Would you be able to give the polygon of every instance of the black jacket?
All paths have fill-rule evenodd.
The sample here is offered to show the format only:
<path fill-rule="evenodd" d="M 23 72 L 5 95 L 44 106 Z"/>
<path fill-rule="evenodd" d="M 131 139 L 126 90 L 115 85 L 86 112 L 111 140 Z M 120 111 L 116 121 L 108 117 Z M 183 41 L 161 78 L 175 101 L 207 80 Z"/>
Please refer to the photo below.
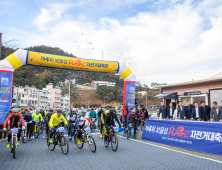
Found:
<path fill-rule="evenodd" d="M 144 115 L 143 114 L 143 118 L 144 118 L 148 119 L 149 117 L 148 110 L 146 108 L 142 108 L 142 111 Z"/>
<path fill-rule="evenodd" d="M 168 108 L 167 111 L 167 117 L 170 118 L 170 108 Z M 171 119 L 173 117 L 175 109 L 175 107 L 172 107 L 172 114 Z"/>
<path fill-rule="evenodd" d="M 115 119 L 118 123 L 119 125 L 120 123 L 118 119 L 116 114 L 115 113 L 111 114 L 112 113 L 107 113 L 105 117 L 105 119 L 104 124 L 108 126 L 112 126 L 110 125 L 114 126 L 115 125 L 114 120 Z"/>
<path fill-rule="evenodd" d="M 162 113 L 162 119 L 167 118 L 167 108 L 164 104 L 162 108 L 162 105 L 159 109 L 158 117 L 160 117 L 160 113 Z"/>
<path fill-rule="evenodd" d="M 204 106 L 206 107 L 203 107 L 201 106 L 202 119 L 205 121 L 211 120 L 210 119 L 210 117 L 211 107 L 210 107 L 206 105 Z"/>
<path fill-rule="evenodd" d="M 186 106 L 185 111 L 186 119 L 190 119 L 191 117 L 192 112 L 194 107 L 195 106 L 191 104 L 190 106 Z"/>

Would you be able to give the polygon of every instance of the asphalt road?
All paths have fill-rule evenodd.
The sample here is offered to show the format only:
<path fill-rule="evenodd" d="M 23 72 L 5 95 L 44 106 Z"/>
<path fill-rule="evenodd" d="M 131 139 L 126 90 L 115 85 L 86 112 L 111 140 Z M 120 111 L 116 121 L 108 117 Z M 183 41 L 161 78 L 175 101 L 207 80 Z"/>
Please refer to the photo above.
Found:
<path fill-rule="evenodd" d="M 119 146 L 117 151 L 113 152 L 110 146 L 107 149 L 104 145 L 103 139 L 100 138 L 98 134 L 94 134 L 93 136 L 96 142 L 97 148 L 96 153 L 92 153 L 89 148 L 88 143 L 86 143 L 82 149 L 78 149 L 73 141 L 69 142 L 69 152 L 66 156 L 62 153 L 60 147 L 56 146 L 54 151 L 49 150 L 46 143 L 46 138 L 33 139 L 32 141 L 28 141 L 24 145 L 22 142 L 16 150 L 16 158 L 13 160 L 12 154 L 6 146 L 6 140 L 0 140 L 0 169 L 21 169 L 25 170 L 36 169 L 85 169 L 83 170 L 90 169 L 137 169 L 171 169 L 169 170 L 178 169 L 222 169 L 222 160 L 221 156 L 218 156 L 195 152 L 159 144 L 145 141 L 143 140 L 126 139 L 119 135 Z"/>

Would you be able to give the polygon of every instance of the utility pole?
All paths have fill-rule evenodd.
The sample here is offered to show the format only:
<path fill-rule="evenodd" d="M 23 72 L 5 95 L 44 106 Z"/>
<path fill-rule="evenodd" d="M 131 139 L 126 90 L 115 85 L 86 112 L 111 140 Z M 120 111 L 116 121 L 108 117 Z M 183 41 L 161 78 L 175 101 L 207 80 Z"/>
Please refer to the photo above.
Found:
<path fill-rule="evenodd" d="M 146 108 L 147 106 L 147 89 L 146 91 Z"/>
<path fill-rule="evenodd" d="M 69 100 L 68 104 L 69 104 L 68 108 L 70 108 L 71 104 L 70 106 L 70 79 L 69 82 Z"/>
<path fill-rule="evenodd" d="M 2 33 L 0 33 L 0 61 L 1 59 L 1 53 L 2 41 Z"/>

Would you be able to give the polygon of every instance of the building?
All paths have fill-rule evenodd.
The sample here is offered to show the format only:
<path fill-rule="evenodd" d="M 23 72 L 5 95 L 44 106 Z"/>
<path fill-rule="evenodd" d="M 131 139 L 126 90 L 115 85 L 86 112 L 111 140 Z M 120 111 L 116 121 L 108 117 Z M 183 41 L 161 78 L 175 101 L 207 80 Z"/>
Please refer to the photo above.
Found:
<path fill-rule="evenodd" d="M 94 89 L 97 89 L 98 86 L 102 86 L 102 85 L 114 87 L 116 84 L 116 83 L 104 81 L 93 81 L 91 84 Z"/>
<path fill-rule="evenodd" d="M 66 96 L 62 96 L 61 99 L 61 108 L 65 108 L 64 109 L 69 107 L 69 98 L 67 94 Z"/>
<path fill-rule="evenodd" d="M 29 106 L 37 107 L 38 105 L 38 89 L 34 85 L 31 87 L 30 87 L 27 85 L 24 86 L 26 87 L 18 86 L 20 87 L 16 87 L 14 84 L 13 86 L 13 90 L 12 107 L 15 104 L 17 104 L 22 107 L 31 107 Z"/>
<path fill-rule="evenodd" d="M 38 107 L 43 108 L 51 107 L 50 106 L 50 102 L 48 101 L 51 101 L 51 96 L 50 98 L 51 94 L 46 90 L 39 90 L 38 93 L 39 94 L 38 97 Z"/>
<path fill-rule="evenodd" d="M 221 106 L 222 106 L 222 77 L 215 77 L 217 78 L 212 78 L 200 80 L 186 82 L 180 83 L 171 84 L 159 86 L 157 86 L 157 88 L 161 88 L 161 94 L 160 94 L 154 97 L 162 98 L 167 106 L 171 102 L 178 103 L 178 101 L 182 101 L 183 105 L 187 105 L 186 101 L 187 99 L 191 99 L 191 103 L 195 102 L 196 100 L 199 104 L 201 100 L 204 100 L 207 105 L 212 106 L 212 102 L 215 101 Z"/>
<path fill-rule="evenodd" d="M 142 96 L 142 97 L 146 95 L 146 91 L 138 91 L 140 92 L 136 92 Z"/>
<path fill-rule="evenodd" d="M 51 83 L 50 83 L 42 90 L 47 90 L 51 95 L 50 97 L 51 99 L 49 107 L 54 107 L 52 108 L 61 107 L 61 89 L 58 87 L 53 88 L 53 84 Z"/>

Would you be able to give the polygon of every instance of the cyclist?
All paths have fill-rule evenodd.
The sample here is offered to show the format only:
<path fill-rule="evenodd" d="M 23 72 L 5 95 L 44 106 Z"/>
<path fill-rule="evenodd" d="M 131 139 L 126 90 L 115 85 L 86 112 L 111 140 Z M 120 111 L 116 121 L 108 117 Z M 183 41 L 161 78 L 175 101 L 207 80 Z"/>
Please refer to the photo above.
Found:
<path fill-rule="evenodd" d="M 32 117 L 30 113 L 29 115 L 28 109 L 23 110 L 25 111 L 25 115 L 23 117 L 25 122 L 27 122 L 27 138 L 29 135 L 29 141 L 31 141 L 32 131 L 32 125 L 33 117 Z"/>
<path fill-rule="evenodd" d="M 41 114 L 43 118 L 44 118 L 46 114 L 45 113 L 43 108 L 41 108 L 40 111 Z"/>
<path fill-rule="evenodd" d="M 53 109 L 50 109 L 48 113 L 46 115 L 46 122 L 47 120 L 46 127 L 46 133 L 45 137 L 49 136 L 48 135 L 49 127 L 48 123 L 49 123 L 51 117 L 54 113 L 53 114 Z"/>
<path fill-rule="evenodd" d="M 100 126 L 101 124 L 100 129 L 100 137 L 102 138 L 103 137 L 102 132 L 103 127 L 104 123 L 105 114 L 102 108 L 100 108 L 98 114 L 99 119 L 100 117 Z"/>
<path fill-rule="evenodd" d="M 137 125 L 137 119 L 136 110 L 132 110 L 132 114 L 130 114 L 129 119 L 129 123 L 132 123 L 134 128 L 134 134 L 133 138 L 137 138 L 134 136 L 136 135 Z"/>
<path fill-rule="evenodd" d="M 87 111 L 86 110 L 82 110 L 80 114 L 80 110 L 78 113 L 76 121 L 78 132 L 78 134 L 77 139 L 78 137 L 77 142 L 80 146 L 81 145 L 81 141 L 79 140 L 82 135 L 82 131 L 81 130 L 85 125 L 86 121 L 88 118 L 86 120 L 86 113 Z M 86 142 L 88 142 L 88 139 L 86 139 Z"/>
<path fill-rule="evenodd" d="M 49 127 L 51 130 L 49 142 L 50 140 L 50 143 L 53 143 L 52 137 L 55 132 L 56 132 L 55 129 L 57 127 L 58 127 L 59 122 L 62 120 L 68 128 L 68 123 L 62 114 L 62 110 L 58 109 L 57 112 L 58 113 L 53 114 L 50 119 L 49 123 Z"/>
<path fill-rule="evenodd" d="M 25 128 L 25 124 L 22 116 L 19 112 L 18 114 L 19 110 L 18 108 L 14 108 L 13 107 L 12 112 L 7 118 L 4 123 L 3 128 L 4 131 L 7 131 L 6 126 L 8 122 L 8 129 L 12 128 L 16 128 L 20 129 L 21 128 L 17 125 L 19 125 L 19 121 L 21 120 L 22 126 L 22 130 L 26 129 Z M 9 131 L 7 146 L 7 148 L 10 148 L 11 133 Z M 19 146 L 20 142 L 20 133 L 18 133 L 17 138 L 18 136 L 17 142 L 17 146 Z"/>
<path fill-rule="evenodd" d="M 40 113 L 40 109 L 36 109 L 36 112 L 33 112 L 32 117 L 33 117 L 33 121 L 41 121 L 39 120 L 43 121 L 43 118 L 41 114 Z"/>
<path fill-rule="evenodd" d="M 105 146 L 108 146 L 108 140 L 107 142 L 110 130 L 110 126 L 114 126 L 115 124 L 114 119 L 116 120 L 119 125 L 119 128 L 121 128 L 121 125 L 117 117 L 115 109 L 111 108 L 108 114 L 105 115 L 105 122 L 104 120 L 105 128 L 105 137 L 104 135 Z"/>
<path fill-rule="evenodd" d="M 88 115 L 88 117 L 92 119 L 93 118 L 97 118 L 98 116 L 96 112 L 95 110 L 94 112 L 94 108 L 91 108 L 91 110 Z"/>
<path fill-rule="evenodd" d="M 72 110 L 67 116 L 67 120 L 69 123 L 68 133 L 69 139 L 73 138 L 71 136 L 71 130 L 72 124 L 76 122 L 77 115 L 76 114 L 76 109 L 72 109 Z"/>

